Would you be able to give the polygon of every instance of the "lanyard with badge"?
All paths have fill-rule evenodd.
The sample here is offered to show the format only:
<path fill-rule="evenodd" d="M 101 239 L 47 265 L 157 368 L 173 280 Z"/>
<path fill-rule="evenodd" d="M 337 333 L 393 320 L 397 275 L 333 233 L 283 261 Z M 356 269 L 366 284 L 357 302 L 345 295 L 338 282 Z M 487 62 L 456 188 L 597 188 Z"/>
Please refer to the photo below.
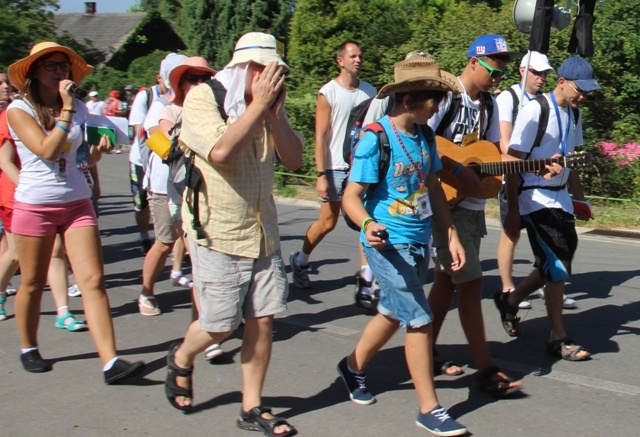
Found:
<path fill-rule="evenodd" d="M 417 207 L 417 213 L 422 221 L 432 215 L 432 211 L 428 194 L 425 187 L 424 165 L 420 167 L 414 162 L 406 148 L 397 130 L 393 119 L 389 116 L 389 120 L 397 140 L 413 168 L 415 168 L 417 172 L 420 181 L 420 185 L 416 199 Z M 422 143 L 423 137 L 420 128 L 418 127 L 418 134 L 419 154 L 422 155 Z"/>
<path fill-rule="evenodd" d="M 562 122 L 561 124 L 560 111 L 555 96 L 553 92 L 551 92 L 550 95 L 552 103 L 554 107 L 555 112 L 559 130 L 561 141 L 562 155 L 566 156 L 568 141 L 569 133 L 571 125 L 571 110 L 568 111 L 568 117 L 567 126 L 566 130 L 563 136 Z"/>

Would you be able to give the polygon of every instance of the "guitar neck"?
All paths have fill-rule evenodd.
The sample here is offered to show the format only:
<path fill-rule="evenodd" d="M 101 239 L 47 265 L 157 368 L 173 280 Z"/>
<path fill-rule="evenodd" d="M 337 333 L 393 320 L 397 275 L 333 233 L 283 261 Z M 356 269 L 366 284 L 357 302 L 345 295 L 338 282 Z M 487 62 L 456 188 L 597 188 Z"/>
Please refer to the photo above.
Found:
<path fill-rule="evenodd" d="M 504 174 L 525 173 L 538 171 L 544 169 L 546 165 L 550 165 L 554 163 L 559 163 L 564 166 L 564 158 L 545 158 L 547 159 L 525 160 L 506 161 L 482 163 L 477 164 L 481 176 L 496 176 Z"/>

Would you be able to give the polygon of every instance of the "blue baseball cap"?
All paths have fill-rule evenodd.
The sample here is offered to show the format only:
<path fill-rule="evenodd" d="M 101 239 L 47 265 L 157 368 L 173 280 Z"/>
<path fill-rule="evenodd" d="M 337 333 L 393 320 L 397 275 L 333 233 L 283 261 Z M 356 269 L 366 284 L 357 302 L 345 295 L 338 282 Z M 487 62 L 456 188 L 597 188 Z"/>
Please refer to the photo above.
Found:
<path fill-rule="evenodd" d="M 558 71 L 558 76 L 573 81 L 582 91 L 589 92 L 597 90 L 601 88 L 595 79 L 594 70 L 588 61 L 582 57 L 572 56 L 565 60 Z"/>
<path fill-rule="evenodd" d="M 470 46 L 467 52 L 467 58 L 487 56 L 505 56 L 512 60 L 522 57 L 521 53 L 509 50 L 507 42 L 502 36 L 495 34 L 489 34 L 477 37 Z"/>

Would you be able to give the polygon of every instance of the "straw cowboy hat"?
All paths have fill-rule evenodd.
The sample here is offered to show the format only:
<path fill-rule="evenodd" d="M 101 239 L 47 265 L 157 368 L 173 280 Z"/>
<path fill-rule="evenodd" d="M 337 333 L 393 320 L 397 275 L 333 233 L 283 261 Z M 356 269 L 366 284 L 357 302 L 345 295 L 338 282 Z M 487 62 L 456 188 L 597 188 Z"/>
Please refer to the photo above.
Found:
<path fill-rule="evenodd" d="M 381 99 L 397 92 L 426 91 L 438 91 L 447 92 L 449 91 L 460 92 L 459 83 L 456 77 L 452 74 L 440 69 L 436 60 L 426 53 L 423 57 L 421 54 L 399 62 L 394 65 L 394 77 L 395 81 L 382 87 L 376 97 Z"/>
<path fill-rule="evenodd" d="M 70 78 L 76 83 L 80 83 L 94 68 L 86 63 L 82 57 L 69 48 L 58 44 L 54 42 L 42 42 L 33 46 L 31 50 L 30 55 L 10 65 L 8 69 L 8 74 L 11 82 L 19 91 L 26 92 L 25 87 L 29 72 L 33 64 L 42 57 L 48 54 L 58 52 L 64 53 L 69 59 L 71 64 L 71 74 Z"/>
<path fill-rule="evenodd" d="M 257 32 L 250 32 L 242 36 L 236 44 L 232 58 L 225 68 L 231 67 L 248 62 L 255 62 L 262 65 L 265 65 L 270 62 L 275 61 L 280 65 L 288 69 L 288 65 L 283 61 L 284 51 L 284 45 L 276 40 L 274 36 L 268 34 Z"/>
<path fill-rule="evenodd" d="M 196 70 L 205 74 L 212 76 L 216 74 L 216 71 L 212 69 L 206 59 L 198 56 L 194 56 L 186 59 L 179 65 L 172 70 L 169 76 L 169 81 L 172 86 L 173 95 L 171 97 L 172 103 L 181 104 L 184 100 L 185 96 L 179 85 L 180 80 L 185 73 L 190 70 Z"/>

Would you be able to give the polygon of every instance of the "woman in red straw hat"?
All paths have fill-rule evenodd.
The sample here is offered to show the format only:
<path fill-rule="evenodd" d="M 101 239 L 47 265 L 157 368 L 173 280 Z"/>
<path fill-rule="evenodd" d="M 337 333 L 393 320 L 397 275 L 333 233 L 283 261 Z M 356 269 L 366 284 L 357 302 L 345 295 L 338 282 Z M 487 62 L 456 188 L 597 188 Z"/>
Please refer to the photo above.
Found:
<path fill-rule="evenodd" d="M 130 363 L 117 356 L 109 302 L 105 286 L 101 243 L 95 213 L 91 204 L 91 192 L 82 170 L 88 166 L 95 165 L 110 143 L 105 135 L 97 146 L 92 145 L 88 151 L 84 138 L 84 125 L 88 111 L 83 102 L 74 96 L 75 84 L 82 81 L 92 68 L 73 50 L 52 42 L 44 42 L 35 45 L 28 56 L 12 64 L 8 70 L 10 79 L 16 88 L 25 94 L 24 100 L 15 100 L 6 110 L 11 134 L 15 141 L 22 165 L 16 193 L 12 227 L 21 270 L 21 283 L 15 304 L 15 316 L 21 343 L 21 360 L 26 372 L 43 372 L 51 370 L 51 365 L 39 354 L 37 337 L 41 300 L 56 234 L 60 234 L 65 242 L 67 253 L 80 288 L 88 324 L 102 363 L 105 382 L 111 384 L 140 373 L 144 367 L 143 362 Z"/>

